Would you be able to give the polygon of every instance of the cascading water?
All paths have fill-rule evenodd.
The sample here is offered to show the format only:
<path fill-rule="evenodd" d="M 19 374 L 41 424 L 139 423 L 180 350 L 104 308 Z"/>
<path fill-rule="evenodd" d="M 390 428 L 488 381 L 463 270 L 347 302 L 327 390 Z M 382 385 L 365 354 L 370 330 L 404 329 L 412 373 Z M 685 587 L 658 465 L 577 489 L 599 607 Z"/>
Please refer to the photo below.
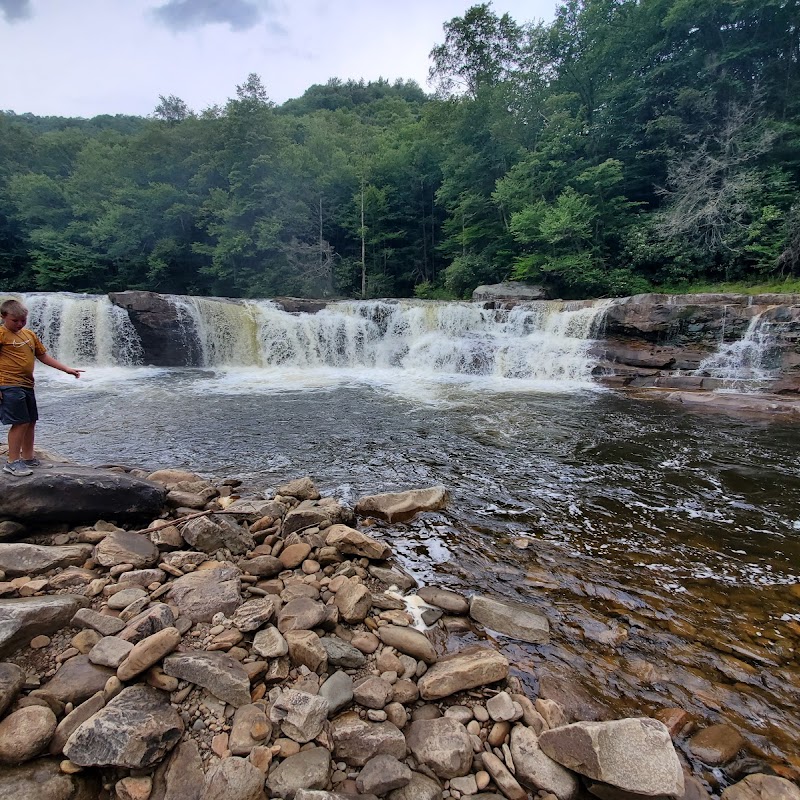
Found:
<path fill-rule="evenodd" d="M 171 300 L 193 330 L 202 354 L 202 365 L 217 367 L 391 369 L 435 376 L 466 375 L 545 381 L 589 382 L 592 363 L 587 353 L 610 300 L 592 304 L 532 303 L 506 310 L 491 310 L 472 303 L 437 303 L 421 301 L 370 301 L 334 303 L 316 314 L 288 314 L 271 301 L 232 301 L 216 299 L 175 297 Z"/>
<path fill-rule="evenodd" d="M 132 366 L 142 362 L 141 344 L 126 312 L 111 303 L 106 295 L 86 295 L 66 293 L 31 293 L 18 296 L 29 310 L 28 326 L 37 333 L 45 346 L 56 358 L 69 364 L 107 366 Z"/>
<path fill-rule="evenodd" d="M 771 346 L 774 340 L 769 324 L 761 313 L 751 319 L 745 332 L 740 339 L 730 342 L 724 342 L 724 326 L 722 330 L 723 341 L 717 351 L 702 361 L 694 374 L 707 375 L 722 381 L 725 388 L 735 389 L 758 388 L 758 385 L 774 377 L 774 372 L 768 366 Z"/>

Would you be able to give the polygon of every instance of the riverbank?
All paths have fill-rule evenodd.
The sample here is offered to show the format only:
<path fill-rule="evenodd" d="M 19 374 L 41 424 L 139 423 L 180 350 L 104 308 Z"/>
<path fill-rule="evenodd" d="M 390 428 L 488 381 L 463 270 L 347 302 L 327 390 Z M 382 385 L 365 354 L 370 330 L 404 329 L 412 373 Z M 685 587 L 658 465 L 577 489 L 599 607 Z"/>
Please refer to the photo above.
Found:
<path fill-rule="evenodd" d="M 66 797 L 185 798 L 333 797 L 313 790 L 388 797 L 394 800 L 466 796 L 524 798 L 548 794 L 567 800 L 588 789 L 599 797 L 618 797 L 621 793 L 702 797 L 710 792 L 734 798 L 756 782 L 762 797 L 792 796 L 796 766 L 728 723 L 714 724 L 665 701 L 647 723 L 636 719 L 653 706 L 658 684 L 641 690 L 641 703 L 623 717 L 547 666 L 556 666 L 566 642 L 556 606 L 546 603 L 546 575 L 538 575 L 538 602 L 511 602 L 506 598 L 418 585 L 391 551 L 411 520 L 439 513 L 447 497 L 440 489 L 394 497 L 361 498 L 352 509 L 335 498 L 322 498 L 310 478 L 284 484 L 268 497 L 251 495 L 236 479 L 213 481 L 169 469 L 149 474 L 133 471 L 127 477 L 161 485 L 168 491 L 166 512 L 133 528 L 102 519 L 90 526 L 51 526 L 20 542 L 0 545 L 4 578 L 0 603 L 15 632 L 5 634 L 0 731 L 0 786 L 14 784 L 17 799 L 40 798 L 45 779 Z M 611 650 L 622 648 L 630 633 L 620 624 L 593 633 Z M 758 654 L 737 653 L 739 664 Z M 616 743 L 609 752 L 602 730 Z"/>

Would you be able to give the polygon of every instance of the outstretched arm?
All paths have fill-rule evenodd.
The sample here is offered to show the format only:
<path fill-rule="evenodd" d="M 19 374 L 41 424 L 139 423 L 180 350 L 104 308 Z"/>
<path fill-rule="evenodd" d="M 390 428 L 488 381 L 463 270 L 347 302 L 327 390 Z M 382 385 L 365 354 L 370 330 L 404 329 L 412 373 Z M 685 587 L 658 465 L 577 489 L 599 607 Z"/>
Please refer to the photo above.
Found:
<path fill-rule="evenodd" d="M 38 358 L 44 364 L 51 367 L 71 375 L 78 379 L 85 370 L 74 369 L 58 361 L 48 354 L 43 355 Z"/>

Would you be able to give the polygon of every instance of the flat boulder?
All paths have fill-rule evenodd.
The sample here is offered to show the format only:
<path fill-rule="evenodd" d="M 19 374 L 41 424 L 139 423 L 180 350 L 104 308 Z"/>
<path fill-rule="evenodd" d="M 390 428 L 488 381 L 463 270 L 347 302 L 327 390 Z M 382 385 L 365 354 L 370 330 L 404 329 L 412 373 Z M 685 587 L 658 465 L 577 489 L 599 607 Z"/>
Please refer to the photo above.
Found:
<path fill-rule="evenodd" d="M 131 564 L 135 570 L 153 566 L 158 562 L 160 554 L 158 549 L 149 538 L 137 533 L 122 530 L 109 533 L 94 549 L 94 561 L 108 568 L 122 564 Z"/>
<path fill-rule="evenodd" d="M 47 546 L 21 543 L 6 543 L 0 545 L 0 569 L 9 577 L 42 573 L 60 567 L 81 565 L 91 556 L 92 550 L 91 545 L 78 544 L 80 545 Z"/>
<path fill-rule="evenodd" d="M 89 603 L 88 598 L 71 595 L 52 596 L 6 599 L 0 600 L 0 658 L 10 654 L 19 648 L 28 644 L 36 635 L 48 635 L 68 625 L 75 614 Z"/>
<path fill-rule="evenodd" d="M 364 557 L 373 560 L 384 560 L 392 554 L 389 546 L 355 529 L 343 524 L 334 524 L 327 529 L 326 544 L 335 547 L 342 553 Z"/>
<path fill-rule="evenodd" d="M 683 773 L 668 730 L 664 724 L 652 718 L 629 718 L 602 722 L 580 722 L 541 732 L 538 743 L 544 753 L 563 766 L 589 778 L 606 783 L 639 795 L 653 796 L 666 795 L 682 796 L 684 792 Z"/>
<path fill-rule="evenodd" d="M 455 693 L 504 680 L 508 676 L 509 668 L 508 658 L 491 648 L 473 647 L 452 655 L 446 656 L 430 667 L 418 682 L 420 696 L 425 700 L 437 700 Z"/>
<path fill-rule="evenodd" d="M 470 617 L 487 628 L 515 639 L 531 643 L 546 643 L 549 639 L 549 623 L 547 618 L 526 604 L 514 601 L 500 600 L 479 595 L 471 597 L 469 612 Z"/>
<path fill-rule="evenodd" d="M 74 763 L 84 767 L 99 766 L 112 766 L 134 769 L 148 768 L 160 761 L 179 742 L 184 730 L 184 725 L 179 715 L 170 705 L 168 695 L 150 687 L 138 685 L 124 689 L 102 709 L 77 728 L 69 738 L 64 748 L 64 755 Z"/>
<path fill-rule="evenodd" d="M 374 516 L 392 523 L 408 521 L 420 512 L 435 511 L 445 508 L 449 500 L 449 494 L 443 485 L 434 487 L 417 489 L 396 493 L 386 493 L 362 497 L 355 505 L 355 513 L 360 516 Z"/>
<path fill-rule="evenodd" d="M 177 605 L 181 616 L 185 616 L 194 622 L 209 622 L 218 611 L 228 616 L 232 615 L 241 603 L 241 591 L 240 570 L 231 566 L 223 566 L 205 570 L 199 570 L 185 575 L 172 582 L 166 597 Z"/>
<path fill-rule="evenodd" d="M 98 692 L 103 690 L 109 678 L 115 675 L 115 671 L 111 669 L 91 662 L 88 655 L 77 655 L 64 662 L 52 678 L 39 689 L 34 690 L 31 695 L 46 695 L 64 703 L 70 702 L 77 705 Z"/>
<path fill-rule="evenodd" d="M 94 522 L 98 519 L 132 520 L 157 517 L 165 501 L 167 492 L 165 487 L 157 483 L 132 477 L 126 474 L 86 467 L 58 464 L 47 470 L 35 470 L 31 476 L 20 478 L 0 475 L 0 516 L 22 521 L 41 523 L 56 522 Z"/>
<path fill-rule="evenodd" d="M 250 681 L 247 673 L 240 663 L 225 653 L 219 652 L 192 651 L 169 656 L 163 660 L 163 670 L 167 675 L 188 681 L 207 689 L 217 698 L 238 708 L 251 702 L 250 693 Z"/>

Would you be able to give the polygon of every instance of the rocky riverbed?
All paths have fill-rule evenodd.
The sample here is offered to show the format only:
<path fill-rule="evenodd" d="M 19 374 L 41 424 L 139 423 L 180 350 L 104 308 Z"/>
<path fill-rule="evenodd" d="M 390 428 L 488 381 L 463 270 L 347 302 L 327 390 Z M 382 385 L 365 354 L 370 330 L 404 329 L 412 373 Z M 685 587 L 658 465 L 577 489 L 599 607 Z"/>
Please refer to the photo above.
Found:
<path fill-rule="evenodd" d="M 141 490 L 165 503 L 153 518 L 136 524 L 119 494 L 120 519 L 111 512 L 93 524 L 58 524 L 42 506 L 47 491 L 31 489 L 39 505 L 25 504 L 22 482 L 16 490 L 17 517 L 2 524 L 7 539 L 0 549 L 0 795 L 1 799 L 244 800 L 331 800 L 355 796 L 415 800 L 453 797 L 567 800 L 590 795 L 608 800 L 648 797 L 800 798 L 795 766 L 749 759 L 747 741 L 726 724 L 704 725 L 683 709 L 666 705 L 649 717 L 611 719 L 607 709 L 571 686 L 539 680 L 536 694 L 495 644 L 498 638 L 546 645 L 555 635 L 547 617 L 531 606 L 483 594 L 479 586 L 471 596 L 432 586 L 421 587 L 397 564 L 387 543 L 410 518 L 444 507 L 448 496 L 442 487 L 361 498 L 353 510 L 334 498 L 322 498 L 309 477 L 290 481 L 269 497 L 247 495 L 234 480 L 210 481 L 177 469 L 147 473 L 116 468 L 108 492 Z M 91 479 L 58 466 L 73 485 L 59 498 L 55 477 L 47 484 L 63 505 Z"/>

